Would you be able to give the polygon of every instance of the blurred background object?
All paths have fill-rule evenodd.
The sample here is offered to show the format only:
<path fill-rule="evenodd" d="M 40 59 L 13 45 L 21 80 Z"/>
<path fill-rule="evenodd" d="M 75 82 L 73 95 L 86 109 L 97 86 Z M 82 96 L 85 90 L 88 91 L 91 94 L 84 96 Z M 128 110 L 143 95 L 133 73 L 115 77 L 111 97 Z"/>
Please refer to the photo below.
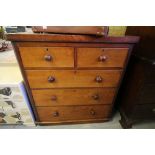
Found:
<path fill-rule="evenodd" d="M 5 30 L 7 33 L 11 33 L 24 32 L 26 31 L 26 27 L 24 26 L 7 26 L 6 25 Z"/>
<path fill-rule="evenodd" d="M 6 51 L 6 50 L 8 46 L 8 42 L 5 41 L 6 38 L 5 35 L 4 27 L 2 26 L 0 26 L 0 52 L 2 52 Z"/>
<path fill-rule="evenodd" d="M 3 26 L 0 26 L 0 39 L 3 39 L 4 37 L 4 30 Z"/>
<path fill-rule="evenodd" d="M 127 27 L 128 26 L 109 26 L 109 31 L 108 36 L 125 36 L 126 31 Z"/>
<path fill-rule="evenodd" d="M 5 124 L 31 126 L 35 126 L 34 118 L 30 103 L 28 98 L 26 90 L 24 85 L 22 76 L 18 66 L 1 66 L 0 64 L 0 125 Z"/>

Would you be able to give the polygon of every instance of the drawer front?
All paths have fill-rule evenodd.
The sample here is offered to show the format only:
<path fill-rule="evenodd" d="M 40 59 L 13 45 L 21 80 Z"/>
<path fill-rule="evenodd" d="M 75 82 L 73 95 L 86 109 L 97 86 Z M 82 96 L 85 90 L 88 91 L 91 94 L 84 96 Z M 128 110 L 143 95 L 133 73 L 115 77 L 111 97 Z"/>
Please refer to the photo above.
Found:
<path fill-rule="evenodd" d="M 112 104 L 113 99 L 115 92 L 115 88 L 99 88 L 89 89 L 85 88 L 83 89 L 54 89 L 36 90 L 32 90 L 32 92 L 36 107 L 37 106 L 53 106 L 70 105 L 79 105 L 98 104 Z"/>
<path fill-rule="evenodd" d="M 45 48 L 47 47 L 20 47 L 19 49 L 21 57 L 24 67 L 74 67 L 74 48 L 66 47 L 51 47 Z"/>
<path fill-rule="evenodd" d="M 71 121 L 82 120 L 101 119 L 108 118 L 110 116 L 111 112 L 111 106 L 107 105 L 96 105 L 94 106 L 76 106 L 58 107 L 37 107 L 37 111 L 39 116 L 40 121 L 43 122 L 59 122 L 63 121 L 63 122 L 67 121 L 67 122 Z"/>
<path fill-rule="evenodd" d="M 78 48 L 77 51 L 77 61 L 78 59 L 77 66 L 80 67 L 118 67 L 123 68 L 124 66 L 125 61 L 128 53 L 128 49 L 126 48 Z"/>
<path fill-rule="evenodd" d="M 76 71 L 72 70 L 27 70 L 26 72 L 31 89 L 32 88 L 60 88 L 67 87 L 65 88 L 76 87 L 117 87 L 121 74 L 121 70 L 80 70 Z"/>
<path fill-rule="evenodd" d="M 145 118 L 143 119 L 148 118 L 155 118 L 155 104 L 146 104 L 142 105 L 136 105 L 134 109 L 133 116 L 135 118 Z"/>

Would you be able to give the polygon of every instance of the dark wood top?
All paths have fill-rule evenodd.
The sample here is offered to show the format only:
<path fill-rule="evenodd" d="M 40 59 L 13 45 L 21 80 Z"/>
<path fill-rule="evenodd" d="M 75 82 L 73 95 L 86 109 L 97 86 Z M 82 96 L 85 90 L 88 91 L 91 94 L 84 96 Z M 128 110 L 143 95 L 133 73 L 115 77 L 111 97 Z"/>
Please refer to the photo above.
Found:
<path fill-rule="evenodd" d="M 86 35 L 72 35 L 54 34 L 50 34 L 44 33 L 40 34 L 34 33 L 30 32 L 32 33 L 18 33 L 6 34 L 7 40 L 14 41 L 22 41 L 20 42 L 27 41 L 37 41 L 41 42 L 45 41 L 50 42 L 72 42 L 81 43 L 83 42 L 90 43 L 88 42 L 93 43 L 132 43 L 130 44 L 137 43 L 139 41 L 139 37 L 138 36 L 134 36 L 116 37 L 101 37 Z"/>

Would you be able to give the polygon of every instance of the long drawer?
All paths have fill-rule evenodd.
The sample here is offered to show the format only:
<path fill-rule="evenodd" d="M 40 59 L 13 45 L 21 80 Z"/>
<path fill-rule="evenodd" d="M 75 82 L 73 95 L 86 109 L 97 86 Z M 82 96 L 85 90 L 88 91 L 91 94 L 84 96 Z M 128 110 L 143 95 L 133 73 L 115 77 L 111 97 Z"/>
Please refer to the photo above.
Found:
<path fill-rule="evenodd" d="M 105 67 L 118 67 L 123 68 L 124 66 L 124 64 L 128 54 L 128 48 L 78 48 L 77 51 L 77 65 L 79 68 L 88 67 L 100 67 L 98 68 Z"/>
<path fill-rule="evenodd" d="M 65 122 L 65 121 L 67 122 L 79 120 L 83 120 L 100 119 L 104 119 L 109 118 L 111 113 L 112 107 L 109 105 L 95 105 L 93 106 L 75 106 L 57 107 L 37 107 L 37 111 L 39 116 L 40 121 L 43 122 L 61 122 L 61 121 Z"/>
<path fill-rule="evenodd" d="M 78 71 L 70 70 L 27 70 L 26 72 L 31 89 L 32 88 L 60 88 L 67 87 L 65 88 L 78 87 L 117 87 L 121 74 L 122 71 L 120 70 L 76 70 Z"/>
<path fill-rule="evenodd" d="M 32 92 L 36 107 L 37 106 L 53 106 L 72 105 L 87 105 L 91 104 L 95 105 L 100 104 L 112 104 L 116 88 L 96 88 L 92 89 L 88 88 L 84 88 L 82 89 L 52 89 L 36 90 L 32 90 Z"/>
<path fill-rule="evenodd" d="M 70 47 L 19 47 L 19 49 L 21 57 L 23 64 L 24 67 L 49 67 L 47 68 L 52 67 L 50 68 L 57 67 L 55 68 L 62 67 L 74 67 L 74 48 Z"/>

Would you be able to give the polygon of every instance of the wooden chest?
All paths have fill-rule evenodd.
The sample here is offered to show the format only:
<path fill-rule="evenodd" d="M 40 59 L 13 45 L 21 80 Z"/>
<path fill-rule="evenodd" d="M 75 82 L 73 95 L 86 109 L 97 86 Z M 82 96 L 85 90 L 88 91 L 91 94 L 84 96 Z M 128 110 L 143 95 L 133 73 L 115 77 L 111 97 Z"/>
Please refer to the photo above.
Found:
<path fill-rule="evenodd" d="M 134 50 L 134 51 L 131 57 L 129 65 L 128 65 L 126 74 L 121 87 L 120 92 L 119 90 L 118 100 L 120 104 L 120 108 L 121 118 L 120 122 L 123 128 L 132 128 L 133 125 L 140 122 L 153 121 L 155 120 L 155 53 L 154 55 L 155 47 L 154 43 L 155 41 L 155 27 L 153 26 L 140 26 L 138 27 L 134 26 L 132 27 L 128 27 L 127 30 L 127 34 L 134 35 L 138 35 L 142 38 L 141 39 L 138 45 Z M 124 94 L 129 94 L 127 95 Z"/>
<path fill-rule="evenodd" d="M 23 34 L 7 34 L 8 40 L 12 41 L 25 82 L 36 118 L 36 122 L 40 124 L 70 123 L 81 122 L 90 122 L 105 121 L 111 118 L 114 100 L 116 96 L 121 80 L 132 50 L 133 45 L 140 39 L 137 37 L 99 37 L 76 35 L 41 34 L 30 34 L 27 33 Z"/>
<path fill-rule="evenodd" d="M 142 122 L 148 120 L 155 120 L 155 62 L 152 60 L 144 59 L 140 57 L 133 55 L 132 57 L 127 71 L 128 71 L 125 75 L 125 79 L 124 79 L 122 87 L 121 87 L 118 99 L 120 104 L 120 108 L 121 118 L 120 122 L 123 128 L 132 128 L 132 125 L 136 124 L 138 122 Z M 124 95 L 127 94 L 129 95 Z"/>

